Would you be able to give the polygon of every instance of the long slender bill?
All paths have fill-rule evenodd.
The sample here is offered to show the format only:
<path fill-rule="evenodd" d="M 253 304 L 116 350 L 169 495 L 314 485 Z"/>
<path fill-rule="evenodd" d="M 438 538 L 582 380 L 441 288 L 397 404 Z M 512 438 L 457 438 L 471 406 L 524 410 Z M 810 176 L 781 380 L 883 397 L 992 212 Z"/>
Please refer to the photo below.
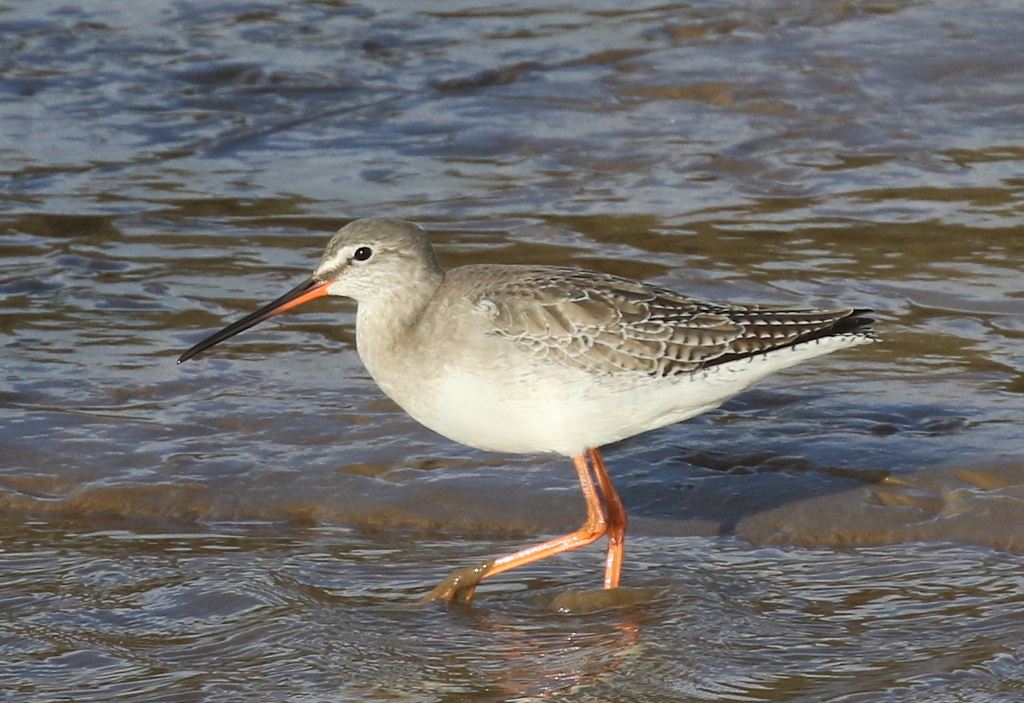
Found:
<path fill-rule="evenodd" d="M 327 295 L 327 291 L 330 281 L 323 282 L 310 278 L 301 284 L 265 306 L 235 322 L 198 343 L 182 354 L 178 360 L 179 364 L 188 360 L 207 349 L 273 316 L 313 299 Z"/>

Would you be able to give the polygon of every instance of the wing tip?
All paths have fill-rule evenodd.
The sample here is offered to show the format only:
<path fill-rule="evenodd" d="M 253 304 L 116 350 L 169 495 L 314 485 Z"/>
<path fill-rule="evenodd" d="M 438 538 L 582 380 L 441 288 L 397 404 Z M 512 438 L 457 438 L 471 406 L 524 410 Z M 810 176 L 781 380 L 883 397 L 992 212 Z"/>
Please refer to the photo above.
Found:
<path fill-rule="evenodd" d="M 880 337 L 870 326 L 877 320 L 867 316 L 874 310 L 866 308 L 850 308 L 852 309 L 831 311 L 837 313 L 846 313 L 831 323 L 792 338 L 783 343 L 745 352 L 724 353 L 703 363 L 705 367 L 714 366 L 762 355 L 767 355 L 804 344 L 823 340 L 844 338 L 850 345 L 882 341 Z"/>

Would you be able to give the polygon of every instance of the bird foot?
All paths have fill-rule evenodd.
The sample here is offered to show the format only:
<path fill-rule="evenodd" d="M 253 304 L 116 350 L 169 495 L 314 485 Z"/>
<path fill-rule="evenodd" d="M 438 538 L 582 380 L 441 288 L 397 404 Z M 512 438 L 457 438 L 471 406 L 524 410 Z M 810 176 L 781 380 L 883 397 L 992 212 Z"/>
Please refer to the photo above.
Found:
<path fill-rule="evenodd" d="M 449 603 L 454 602 L 469 603 L 475 592 L 476 587 L 492 568 L 495 560 L 491 559 L 474 566 L 460 568 L 454 571 L 419 602 L 421 603 L 438 602 Z"/>

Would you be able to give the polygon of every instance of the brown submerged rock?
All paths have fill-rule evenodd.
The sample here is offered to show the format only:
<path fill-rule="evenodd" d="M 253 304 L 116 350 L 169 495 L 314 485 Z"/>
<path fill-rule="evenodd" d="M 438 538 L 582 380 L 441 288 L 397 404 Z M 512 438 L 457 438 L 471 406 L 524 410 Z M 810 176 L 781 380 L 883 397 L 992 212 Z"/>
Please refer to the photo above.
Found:
<path fill-rule="evenodd" d="M 786 543 L 801 545 L 860 546 L 892 544 L 911 541 L 956 542 L 1012 551 L 1024 551 L 1024 462 L 988 467 L 943 467 L 923 470 L 904 476 L 888 476 L 877 484 L 797 502 L 745 518 L 736 525 L 735 534 L 751 542 Z"/>
<path fill-rule="evenodd" d="M 565 614 L 581 614 L 609 608 L 628 607 L 646 602 L 656 597 L 662 592 L 657 589 L 651 588 L 633 588 L 619 587 L 611 589 L 595 589 L 580 591 L 567 591 L 554 598 L 551 604 L 552 609 Z"/>

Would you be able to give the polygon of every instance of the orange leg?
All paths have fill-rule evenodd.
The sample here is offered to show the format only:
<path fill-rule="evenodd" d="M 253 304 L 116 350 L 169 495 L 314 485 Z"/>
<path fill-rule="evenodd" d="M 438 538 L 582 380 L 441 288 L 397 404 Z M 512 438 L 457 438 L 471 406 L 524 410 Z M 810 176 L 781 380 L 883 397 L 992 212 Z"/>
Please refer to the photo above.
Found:
<path fill-rule="evenodd" d="M 607 534 L 609 538 L 605 566 L 604 589 L 619 588 L 624 551 L 624 545 L 627 517 L 623 504 L 612 482 L 599 449 L 589 449 L 587 454 L 594 469 L 606 507 Z"/>
<path fill-rule="evenodd" d="M 457 570 L 425 597 L 424 601 L 470 600 L 477 585 L 483 579 L 545 558 L 590 544 L 610 532 L 610 541 L 606 560 L 605 589 L 618 587 L 621 568 L 626 518 L 622 503 L 612 484 L 599 451 L 594 449 L 573 457 L 573 462 L 578 474 L 587 509 L 587 521 L 580 529 L 572 533 L 472 567 Z M 607 507 L 602 502 L 602 497 L 598 492 L 598 485 Z"/>
<path fill-rule="evenodd" d="M 523 549 L 517 552 L 495 559 L 486 576 L 492 576 L 545 558 L 590 544 L 605 535 L 608 528 L 606 515 L 591 475 L 591 469 L 584 454 L 573 457 L 574 465 L 577 471 L 586 503 L 588 517 L 586 523 L 574 533 Z"/>

